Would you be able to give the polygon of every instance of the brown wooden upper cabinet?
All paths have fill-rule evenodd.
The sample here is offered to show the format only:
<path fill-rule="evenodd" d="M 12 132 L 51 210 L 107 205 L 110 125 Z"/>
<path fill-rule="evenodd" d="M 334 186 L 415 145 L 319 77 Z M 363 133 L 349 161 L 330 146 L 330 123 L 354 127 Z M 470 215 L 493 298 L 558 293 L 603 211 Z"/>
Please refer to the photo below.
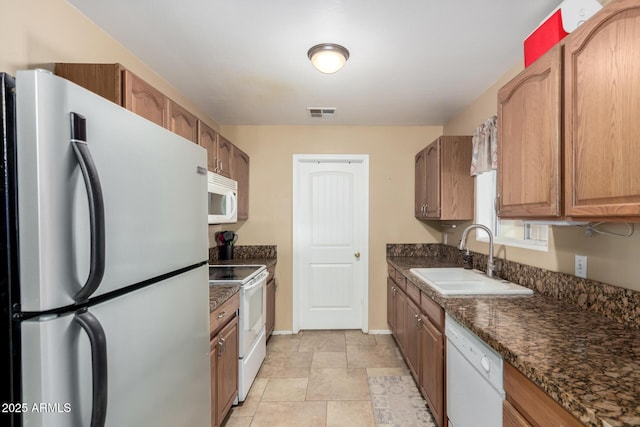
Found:
<path fill-rule="evenodd" d="M 194 143 L 198 143 L 198 124 L 199 120 L 191 113 L 172 100 L 168 100 L 169 107 L 168 110 L 168 129 L 177 134 Z"/>
<path fill-rule="evenodd" d="M 640 51 L 640 3 L 636 0 L 618 0 L 607 5 L 563 40 L 560 45 L 539 59 L 500 91 L 499 106 L 500 157 L 499 202 L 499 215 L 515 218 L 540 217 L 638 221 L 640 217 L 640 169 L 636 166 L 640 154 L 640 57 L 635 53 Z M 562 154 L 559 174 L 555 152 Z M 556 136 L 557 129 L 563 129 L 562 136 Z M 561 79 L 554 77 L 561 71 Z M 540 92 L 532 94 L 536 86 Z M 556 108 L 559 98 L 562 106 Z M 523 100 L 526 93 L 531 99 Z"/>
<path fill-rule="evenodd" d="M 217 151 L 217 166 L 216 173 L 234 179 L 232 169 L 232 162 L 234 149 L 234 145 L 220 134 L 218 134 Z"/>
<path fill-rule="evenodd" d="M 250 160 L 249 155 L 234 145 L 232 155 L 232 179 L 236 180 L 238 184 L 237 213 L 237 220 L 244 220 L 248 219 L 249 213 L 249 182 Z"/>
<path fill-rule="evenodd" d="M 420 152 L 415 157 L 415 217 L 419 219 L 450 220 L 469 220 L 474 218 L 474 186 L 473 179 L 470 175 L 472 148 L 470 136 L 441 136 Z"/>
<path fill-rule="evenodd" d="M 229 178 L 236 179 L 232 177 L 232 160 L 234 148 L 233 144 L 223 137 L 217 132 L 202 122 L 199 122 L 199 128 L 198 132 L 199 136 L 198 143 L 208 151 L 208 170 Z"/>
<path fill-rule="evenodd" d="M 127 109 L 165 128 L 168 128 L 169 99 L 156 89 L 126 69 L 122 69 L 123 82 L 122 87 L 122 106 Z"/>
<path fill-rule="evenodd" d="M 506 218 L 522 218 L 536 216 L 557 217 L 561 215 L 560 163 L 561 69 L 561 46 L 557 45 L 498 91 L 498 207 L 500 216 Z"/>
<path fill-rule="evenodd" d="M 195 143 L 198 141 L 197 124 L 198 118 L 167 97 L 155 88 L 118 63 L 112 64 L 55 63 L 55 73 L 161 126 Z"/>

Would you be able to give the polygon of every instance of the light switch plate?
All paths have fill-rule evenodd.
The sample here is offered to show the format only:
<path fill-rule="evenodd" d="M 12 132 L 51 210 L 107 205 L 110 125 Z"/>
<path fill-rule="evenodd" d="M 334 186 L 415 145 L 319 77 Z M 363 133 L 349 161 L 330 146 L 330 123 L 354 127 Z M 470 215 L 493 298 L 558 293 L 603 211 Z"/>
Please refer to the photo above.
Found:
<path fill-rule="evenodd" d="M 576 255 L 575 258 L 575 274 L 577 277 L 586 278 L 587 276 L 587 256 Z"/>

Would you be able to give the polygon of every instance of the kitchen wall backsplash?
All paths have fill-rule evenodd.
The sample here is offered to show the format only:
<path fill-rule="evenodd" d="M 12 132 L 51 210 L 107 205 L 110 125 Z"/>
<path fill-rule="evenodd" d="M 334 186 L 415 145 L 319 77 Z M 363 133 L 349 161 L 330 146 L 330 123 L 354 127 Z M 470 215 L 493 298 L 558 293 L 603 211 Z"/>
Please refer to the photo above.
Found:
<path fill-rule="evenodd" d="M 541 294 L 579 306 L 583 309 L 599 313 L 635 328 L 640 328 L 640 292 L 566 274 L 552 271 L 507 260 L 496 259 L 499 277 L 532 289 Z M 456 247 L 442 244 L 387 244 L 387 256 L 428 256 L 435 257 L 462 265 L 464 253 Z M 474 268 L 486 272 L 487 255 L 472 251 Z"/>
<path fill-rule="evenodd" d="M 234 248 L 233 259 L 273 259 L 277 258 L 277 245 L 235 245 Z M 217 247 L 209 248 L 209 263 L 213 263 L 218 260 L 219 251 Z"/>
<path fill-rule="evenodd" d="M 386 244 L 386 257 L 441 257 L 443 253 L 442 249 L 440 248 L 441 244 Z"/>

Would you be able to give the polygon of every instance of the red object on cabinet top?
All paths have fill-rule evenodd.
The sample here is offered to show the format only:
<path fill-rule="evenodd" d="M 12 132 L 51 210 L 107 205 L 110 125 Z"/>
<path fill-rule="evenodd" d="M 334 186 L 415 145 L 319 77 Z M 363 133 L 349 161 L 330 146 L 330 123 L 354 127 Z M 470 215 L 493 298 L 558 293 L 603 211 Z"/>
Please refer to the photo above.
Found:
<path fill-rule="evenodd" d="M 561 9 L 559 9 L 554 13 L 533 32 L 524 42 L 524 57 L 525 67 L 527 67 L 551 48 L 568 34 L 563 27 Z"/>

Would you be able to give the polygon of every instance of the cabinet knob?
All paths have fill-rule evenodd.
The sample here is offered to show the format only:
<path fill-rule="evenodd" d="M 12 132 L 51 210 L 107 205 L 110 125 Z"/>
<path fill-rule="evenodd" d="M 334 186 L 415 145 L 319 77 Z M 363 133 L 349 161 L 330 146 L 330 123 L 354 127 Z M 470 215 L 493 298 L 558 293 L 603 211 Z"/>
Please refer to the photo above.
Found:
<path fill-rule="evenodd" d="M 360 252 L 356 251 L 354 254 L 354 255 L 356 258 L 360 258 Z"/>

